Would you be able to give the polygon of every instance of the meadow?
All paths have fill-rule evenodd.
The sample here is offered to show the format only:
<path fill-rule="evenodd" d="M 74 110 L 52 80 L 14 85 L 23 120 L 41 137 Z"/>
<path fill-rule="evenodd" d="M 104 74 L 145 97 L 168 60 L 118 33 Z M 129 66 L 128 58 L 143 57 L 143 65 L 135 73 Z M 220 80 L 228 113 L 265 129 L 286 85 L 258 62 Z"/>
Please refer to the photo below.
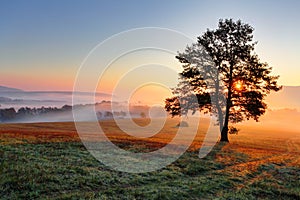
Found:
<path fill-rule="evenodd" d="M 94 158 L 86 149 L 78 136 L 73 122 L 18 124 L 0 124 L 0 199 L 7 199 L 300 199 L 300 141 L 299 132 L 290 130 L 286 132 L 275 127 L 263 127 L 246 124 L 238 126 L 241 130 L 238 135 L 230 135 L 230 143 L 216 145 L 206 158 L 199 159 L 198 153 L 209 122 L 204 120 L 189 150 L 175 162 L 168 166 L 154 172 L 134 174 L 113 171 Z M 150 151 L 161 148 L 173 138 L 176 131 L 177 119 L 169 119 L 162 130 L 158 134 L 146 139 L 139 139 L 123 133 L 116 125 L 114 121 L 109 120 L 100 122 L 108 138 L 121 148 L 131 151 Z M 149 119 L 135 119 L 136 123 L 143 126 L 149 124 Z"/>

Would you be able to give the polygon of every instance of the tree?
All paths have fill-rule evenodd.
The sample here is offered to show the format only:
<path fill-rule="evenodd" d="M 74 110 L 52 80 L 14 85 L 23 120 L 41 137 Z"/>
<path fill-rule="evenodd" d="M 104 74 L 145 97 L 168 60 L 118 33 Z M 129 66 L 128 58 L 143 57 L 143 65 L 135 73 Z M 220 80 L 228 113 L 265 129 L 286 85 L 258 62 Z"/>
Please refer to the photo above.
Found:
<path fill-rule="evenodd" d="M 237 129 L 228 123 L 235 124 L 251 118 L 258 121 L 259 117 L 264 114 L 267 108 L 265 101 L 265 97 L 272 91 L 279 91 L 281 88 L 277 83 L 279 76 L 271 76 L 272 68 L 267 63 L 261 62 L 254 50 L 254 48 L 257 42 L 253 42 L 253 33 L 254 29 L 249 25 L 243 23 L 239 20 L 225 19 L 227 20 L 220 20 L 216 30 L 207 30 L 202 36 L 198 37 L 198 42 L 186 47 L 184 53 L 179 53 L 176 57 L 183 66 L 183 70 L 180 74 L 180 81 L 177 87 L 172 90 L 174 96 L 165 100 L 165 108 L 172 116 L 181 115 L 185 115 L 191 110 L 193 114 L 198 110 L 215 114 L 218 118 L 218 122 L 220 126 L 221 137 L 220 141 L 224 141 L 228 142 L 228 133 L 236 133 Z M 194 102 L 190 101 L 191 95 L 196 95 L 198 102 Z"/>
<path fill-rule="evenodd" d="M 0 109 L 0 122 L 1 122 L 4 121 L 2 122 L 13 120 L 16 118 L 16 114 L 17 114 L 14 108 L 8 108 L 6 109 Z"/>
<path fill-rule="evenodd" d="M 141 118 L 146 118 L 146 114 L 143 112 L 141 112 L 140 115 Z"/>

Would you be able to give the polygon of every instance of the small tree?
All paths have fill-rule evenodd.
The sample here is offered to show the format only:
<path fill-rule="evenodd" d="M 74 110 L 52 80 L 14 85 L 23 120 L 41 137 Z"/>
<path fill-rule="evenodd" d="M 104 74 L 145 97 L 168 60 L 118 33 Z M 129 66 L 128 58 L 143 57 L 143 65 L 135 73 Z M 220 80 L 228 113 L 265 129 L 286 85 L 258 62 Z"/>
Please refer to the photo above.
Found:
<path fill-rule="evenodd" d="M 146 118 L 146 114 L 143 112 L 141 112 L 140 115 L 141 118 Z"/>
<path fill-rule="evenodd" d="M 218 121 L 220 126 L 221 140 L 228 142 L 228 133 L 239 131 L 228 123 L 238 123 L 251 118 L 258 121 L 259 117 L 265 113 L 267 106 L 264 100 L 267 95 L 272 91 L 278 91 L 282 88 L 276 84 L 279 76 L 272 76 L 271 73 L 272 68 L 266 63 L 261 62 L 258 57 L 254 52 L 254 48 L 257 42 L 253 42 L 253 33 L 254 29 L 249 25 L 243 23 L 239 20 L 235 22 L 230 18 L 225 20 L 220 20 L 216 30 L 207 30 L 202 36 L 198 37 L 198 42 L 187 47 L 183 53 L 179 53 L 176 57 L 182 64 L 183 70 L 180 74 L 180 82 L 177 87 L 173 89 L 173 97 L 166 99 L 165 109 L 173 116 L 187 114 L 190 110 L 194 113 L 198 110 L 206 112 L 215 113 L 218 117 Z M 196 95 L 198 102 L 189 101 L 192 95 Z"/>

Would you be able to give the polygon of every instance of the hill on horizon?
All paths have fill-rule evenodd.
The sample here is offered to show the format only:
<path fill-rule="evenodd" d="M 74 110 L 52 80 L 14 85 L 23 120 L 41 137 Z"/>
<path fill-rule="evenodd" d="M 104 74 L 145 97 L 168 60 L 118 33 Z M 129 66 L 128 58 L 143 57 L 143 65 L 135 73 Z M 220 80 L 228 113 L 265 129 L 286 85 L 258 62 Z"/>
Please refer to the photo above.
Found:
<path fill-rule="evenodd" d="M 5 86 L 1 86 L 0 84 L 0 92 L 23 92 L 23 90 L 15 88 Z"/>
<path fill-rule="evenodd" d="M 283 86 L 283 89 L 278 92 L 273 92 L 269 95 L 267 96 L 266 100 L 269 109 L 283 109 L 287 108 L 296 109 L 300 111 L 300 86 Z M 26 99 L 30 98 L 37 97 L 36 100 L 45 100 L 45 98 L 49 99 L 49 97 L 55 98 L 50 100 L 54 101 L 57 100 L 65 100 L 66 98 L 61 98 L 65 95 L 69 96 L 72 95 L 72 91 L 27 91 L 17 88 L 9 87 L 1 85 L 0 86 L 0 96 L 3 97 L 8 97 L 14 99 Z M 106 97 L 111 95 L 104 93 L 98 93 L 96 94 L 102 97 Z M 47 97 L 40 99 L 41 95 L 46 95 L 48 94 L 52 94 L 48 97 Z M 82 96 L 88 95 L 92 95 L 87 92 L 82 92 Z M 85 103 L 90 103 L 88 102 L 82 102 Z M 68 100 L 70 98 L 68 97 L 67 97 Z M 55 94 L 55 96 L 52 95 Z"/>

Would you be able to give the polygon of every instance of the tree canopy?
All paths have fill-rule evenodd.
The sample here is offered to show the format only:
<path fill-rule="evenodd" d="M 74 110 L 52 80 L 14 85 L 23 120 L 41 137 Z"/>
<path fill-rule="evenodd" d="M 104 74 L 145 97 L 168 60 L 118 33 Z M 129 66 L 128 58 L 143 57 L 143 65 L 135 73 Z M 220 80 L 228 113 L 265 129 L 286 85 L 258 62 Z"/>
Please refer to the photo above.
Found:
<path fill-rule="evenodd" d="M 167 98 L 165 102 L 165 108 L 172 116 L 181 115 L 185 115 L 189 112 L 195 113 L 198 110 L 207 113 L 211 113 L 217 115 L 221 134 L 221 141 L 228 141 L 228 133 L 236 132 L 238 130 L 230 125 L 251 119 L 258 121 L 259 117 L 265 113 L 267 108 L 265 97 L 272 91 L 278 91 L 282 88 L 277 83 L 279 76 L 271 75 L 272 69 L 266 62 L 261 62 L 258 56 L 254 51 L 257 42 L 253 42 L 253 34 L 254 28 L 247 24 L 243 23 L 239 20 L 226 19 L 219 21 L 217 30 L 207 30 L 203 35 L 198 37 L 197 43 L 187 46 L 184 52 L 178 54 L 176 57 L 182 65 L 183 70 L 180 74 L 180 81 L 177 87 L 173 89 L 173 97 Z M 189 101 L 192 95 L 196 95 L 198 102 Z"/>

